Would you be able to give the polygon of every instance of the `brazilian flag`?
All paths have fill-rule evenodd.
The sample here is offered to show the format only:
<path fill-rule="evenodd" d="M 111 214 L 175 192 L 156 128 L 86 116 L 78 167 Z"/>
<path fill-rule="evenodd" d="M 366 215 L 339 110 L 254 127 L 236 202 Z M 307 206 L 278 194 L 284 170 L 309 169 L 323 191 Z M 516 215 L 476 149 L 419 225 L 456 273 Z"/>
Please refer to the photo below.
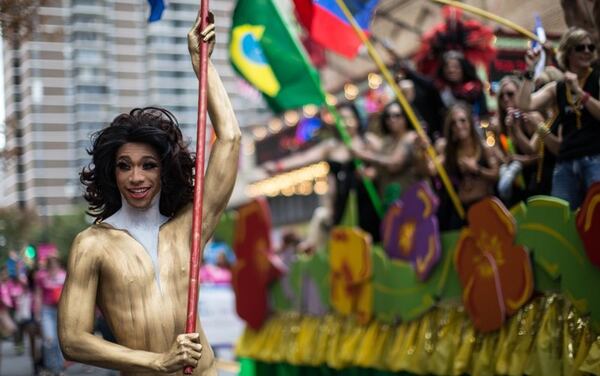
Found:
<path fill-rule="evenodd" d="M 230 59 L 235 70 L 253 86 L 260 91 L 273 111 L 278 112 L 288 109 L 297 108 L 307 104 L 321 105 L 325 102 L 317 70 L 309 63 L 306 53 L 301 45 L 288 20 L 282 17 L 282 12 L 276 0 L 238 0 L 233 16 L 229 45 Z"/>

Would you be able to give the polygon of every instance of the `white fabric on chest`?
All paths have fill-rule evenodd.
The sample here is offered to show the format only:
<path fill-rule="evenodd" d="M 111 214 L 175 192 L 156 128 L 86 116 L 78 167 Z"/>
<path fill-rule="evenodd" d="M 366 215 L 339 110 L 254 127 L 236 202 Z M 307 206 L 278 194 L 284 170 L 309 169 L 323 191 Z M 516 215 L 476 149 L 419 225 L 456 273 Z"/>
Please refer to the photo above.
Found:
<path fill-rule="evenodd" d="M 121 196 L 122 206 L 118 211 L 104 221 L 114 227 L 114 228 L 127 231 L 130 235 L 142 245 L 151 258 L 154 270 L 156 283 L 161 291 L 160 278 L 160 270 L 158 262 L 158 241 L 160 226 L 166 222 L 169 218 L 161 214 L 159 208 L 159 201 L 160 193 L 158 193 L 149 207 L 144 209 L 138 209 L 129 205 L 125 199 Z"/>

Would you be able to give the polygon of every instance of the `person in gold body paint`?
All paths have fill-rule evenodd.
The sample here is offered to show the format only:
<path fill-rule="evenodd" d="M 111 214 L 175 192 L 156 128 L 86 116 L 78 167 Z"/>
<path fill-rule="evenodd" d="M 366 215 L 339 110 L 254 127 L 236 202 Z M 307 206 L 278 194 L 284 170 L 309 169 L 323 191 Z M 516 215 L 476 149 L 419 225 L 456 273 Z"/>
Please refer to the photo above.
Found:
<path fill-rule="evenodd" d="M 118 116 L 111 125 L 98 133 L 91 152 L 94 162 L 82 172 L 82 181 L 86 187 L 86 198 L 90 203 L 90 213 L 96 217 L 95 223 L 75 237 L 69 257 L 67 279 L 60 302 L 58 330 L 62 351 L 67 359 L 122 371 L 122 375 L 182 375 L 184 366 L 195 366 L 193 375 L 217 375 L 213 352 L 199 322 L 196 333 L 185 334 L 191 230 L 193 186 L 192 178 L 193 160 L 183 141 L 175 119 L 168 111 L 157 108 L 144 108 Z M 205 176 L 204 206 L 202 216 L 203 229 L 201 243 L 202 249 L 211 236 L 232 192 L 236 177 L 241 134 L 230 101 L 215 68 L 209 60 L 208 73 L 208 111 L 217 138 L 212 147 Z M 199 39 L 214 46 L 214 23 L 200 33 L 198 20 L 188 35 L 188 45 L 197 77 L 199 66 Z M 116 338 L 116 344 L 93 335 L 94 308 L 98 305 Z M 169 180 L 172 176 L 179 177 L 180 181 Z M 109 149 L 111 154 L 100 155 Z"/>

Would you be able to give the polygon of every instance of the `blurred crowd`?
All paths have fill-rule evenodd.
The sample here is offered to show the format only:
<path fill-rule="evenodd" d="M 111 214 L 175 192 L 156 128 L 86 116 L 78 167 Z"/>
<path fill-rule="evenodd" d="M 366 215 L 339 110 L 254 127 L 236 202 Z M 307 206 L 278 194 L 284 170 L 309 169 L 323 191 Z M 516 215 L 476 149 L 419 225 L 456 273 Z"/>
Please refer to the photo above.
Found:
<path fill-rule="evenodd" d="M 0 336 L 5 339 L 12 339 L 17 354 L 24 354 L 26 350 L 24 345 L 28 342 L 32 365 L 35 375 L 59 375 L 63 372 L 65 363 L 59 347 L 57 329 L 57 306 L 66 277 L 66 273 L 57 256 L 53 254 L 40 259 L 33 265 L 29 266 L 19 257 L 15 251 L 10 251 L 8 260 L 0 269 Z"/>
<path fill-rule="evenodd" d="M 465 58 L 461 52 L 450 50 L 440 55 L 439 68 L 429 75 L 418 72 L 410 62 L 398 61 L 395 65 L 396 82 L 410 104 L 424 132 L 420 135 L 397 99 L 392 100 L 375 119 L 364 123 L 353 103 L 347 102 L 336 105 L 351 140 L 351 147 L 346 147 L 339 136 L 327 138 L 308 151 L 264 165 L 266 172 L 274 174 L 321 160 L 329 163 L 329 193 L 315 215 L 309 229 L 310 245 L 302 244 L 303 249 L 320 248 L 325 238 L 314 234 L 324 233 L 342 220 L 350 195 L 356 195 L 358 204 L 358 223 L 376 242 L 380 239 L 379 218 L 361 182 L 365 176 L 373 181 L 385 208 L 412 184 L 425 180 L 434 188 L 441 200 L 438 217 L 441 230 L 457 230 L 466 224 L 466 219 L 459 216 L 439 176 L 434 161 L 444 167 L 461 204 L 465 211 L 476 202 L 488 196 L 497 196 L 508 208 L 534 195 L 551 195 L 567 201 L 573 211 L 578 208 L 591 184 L 600 180 L 600 72 L 596 66 L 596 47 L 589 33 L 582 29 L 570 28 L 562 36 L 555 50 L 550 44 L 530 48 L 525 55 L 525 70 L 507 75 L 500 80 L 495 91 L 486 93 L 486 84 L 480 79 L 473 63 Z M 542 49 L 548 54 L 545 67 L 535 70 Z M 427 151 L 431 146 L 437 152 L 436 162 Z M 322 121 L 332 123 L 330 114 L 322 113 Z M 357 168 L 353 158 L 361 159 L 365 166 Z"/>

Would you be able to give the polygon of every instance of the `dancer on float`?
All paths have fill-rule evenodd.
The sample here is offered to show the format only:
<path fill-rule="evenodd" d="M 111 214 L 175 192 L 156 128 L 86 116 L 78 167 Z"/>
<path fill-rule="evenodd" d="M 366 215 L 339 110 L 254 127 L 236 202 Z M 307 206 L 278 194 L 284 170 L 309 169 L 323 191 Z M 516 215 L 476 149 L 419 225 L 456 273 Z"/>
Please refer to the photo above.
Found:
<path fill-rule="evenodd" d="M 554 170 L 552 186 L 552 195 L 568 201 L 572 209 L 579 208 L 590 185 L 600 180 L 600 69 L 591 67 L 596 58 L 596 47 L 588 33 L 584 29 L 570 28 L 562 37 L 559 43 L 557 59 L 561 68 L 565 70 L 564 80 L 547 84 L 532 94 L 533 84 L 533 69 L 539 57 L 539 51 L 529 50 L 526 56 L 527 70 L 524 74 L 525 81 L 520 89 L 518 97 L 518 107 L 527 110 L 542 110 L 547 106 L 556 104 L 562 128 L 557 163 Z M 551 130 L 541 121 L 537 126 L 537 132 L 544 141 L 551 135 Z"/>

